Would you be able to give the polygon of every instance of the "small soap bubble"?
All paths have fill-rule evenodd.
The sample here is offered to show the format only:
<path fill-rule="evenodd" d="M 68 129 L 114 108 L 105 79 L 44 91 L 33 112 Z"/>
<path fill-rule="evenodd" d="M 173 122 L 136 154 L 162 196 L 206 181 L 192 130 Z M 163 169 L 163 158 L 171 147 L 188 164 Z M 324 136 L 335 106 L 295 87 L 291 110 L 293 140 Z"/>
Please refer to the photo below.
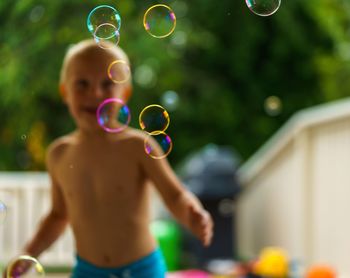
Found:
<path fill-rule="evenodd" d="M 157 82 L 157 76 L 155 72 L 154 68 L 146 64 L 145 64 L 137 67 L 135 71 L 134 78 L 135 82 L 140 86 L 144 88 L 151 88 L 155 86 Z"/>
<path fill-rule="evenodd" d="M 152 36 L 156 38 L 164 38 L 172 34 L 175 29 L 176 25 L 176 18 L 175 14 L 172 9 L 168 6 L 163 4 L 158 4 L 152 6 L 148 8 L 144 15 L 143 22 L 144 27 L 147 32 Z"/>
<path fill-rule="evenodd" d="M 179 99 L 178 94 L 174 91 L 170 90 L 165 92 L 164 93 L 161 98 L 161 103 L 167 110 L 172 111 L 176 110 L 177 106 L 178 108 Z"/>
<path fill-rule="evenodd" d="M 131 115 L 130 111 L 128 107 L 121 99 L 115 98 L 110 98 L 103 101 L 99 106 L 96 113 L 97 117 L 98 124 L 106 131 L 111 133 L 115 133 L 120 132 L 126 128 L 129 124 L 131 119 Z"/>
<path fill-rule="evenodd" d="M 109 23 L 103 23 L 97 27 L 94 33 L 94 39 L 95 41 L 101 48 L 106 49 L 111 48 L 114 46 L 119 44 L 120 38 L 120 34 L 118 30 L 117 30 L 115 26 Z"/>
<path fill-rule="evenodd" d="M 94 8 L 89 14 L 87 20 L 87 27 L 90 32 L 96 37 L 96 36 L 101 39 L 107 39 L 112 38 L 116 35 L 116 31 L 120 32 L 121 18 L 119 13 L 114 7 L 107 5 L 101 5 Z M 98 33 L 95 29 L 99 29 Z"/>
<path fill-rule="evenodd" d="M 251 11 L 257 15 L 262 16 L 269 16 L 275 13 L 279 8 L 281 4 L 281 0 L 245 0 L 246 2 L 246 4 Z"/>
<path fill-rule="evenodd" d="M 23 135 L 22 133 L 21 138 L 24 142 L 27 138 L 28 137 L 24 134 Z"/>
<path fill-rule="evenodd" d="M 129 80 L 131 72 L 128 63 L 122 60 L 114 60 L 109 66 L 107 72 L 110 79 L 115 83 L 123 83 Z"/>
<path fill-rule="evenodd" d="M 152 104 L 144 108 L 141 112 L 139 116 L 139 124 L 142 130 L 143 130 L 149 133 L 156 131 L 165 131 L 168 127 L 170 122 L 170 118 L 168 112 L 161 106 L 156 104 Z"/>
<path fill-rule="evenodd" d="M 30 21 L 34 23 L 39 22 L 42 18 L 45 12 L 45 7 L 41 5 L 36 5 L 30 12 L 29 17 Z"/>
<path fill-rule="evenodd" d="M 223 216 L 227 216 L 232 215 L 232 214 L 234 210 L 234 204 L 233 200 L 229 199 L 224 199 L 220 201 L 218 205 L 218 209 L 221 215 Z"/>
<path fill-rule="evenodd" d="M 189 7 L 188 6 L 190 3 L 188 5 L 187 1 L 183 1 L 177 0 L 171 3 L 172 7 L 173 10 L 176 11 L 176 18 L 182 18 L 186 17 L 186 16 L 188 12 Z"/>
<path fill-rule="evenodd" d="M 7 278 L 21 278 L 19 277 L 28 278 L 40 278 L 45 276 L 45 272 L 43 267 L 38 260 L 33 257 L 27 255 L 23 255 L 16 258 L 11 262 L 10 262 L 6 275 Z"/>
<path fill-rule="evenodd" d="M 174 35 L 172 37 L 171 41 L 172 45 L 179 47 L 184 47 L 186 45 L 187 41 L 187 34 L 185 32 L 181 31 L 174 32 Z"/>
<path fill-rule="evenodd" d="M 7 212 L 7 208 L 5 204 L 1 201 L 0 202 L 0 224 L 4 223 L 6 219 Z"/>
<path fill-rule="evenodd" d="M 264 104 L 264 108 L 267 114 L 271 116 L 275 116 L 279 115 L 282 109 L 282 103 L 279 97 L 275 96 L 270 96 L 265 100 Z"/>
<path fill-rule="evenodd" d="M 156 131 L 149 133 L 145 139 L 144 144 L 144 148 L 147 155 L 154 159 L 160 159 L 164 158 L 169 155 L 172 149 L 173 145 L 172 141 L 169 135 L 168 135 L 163 131 Z"/>

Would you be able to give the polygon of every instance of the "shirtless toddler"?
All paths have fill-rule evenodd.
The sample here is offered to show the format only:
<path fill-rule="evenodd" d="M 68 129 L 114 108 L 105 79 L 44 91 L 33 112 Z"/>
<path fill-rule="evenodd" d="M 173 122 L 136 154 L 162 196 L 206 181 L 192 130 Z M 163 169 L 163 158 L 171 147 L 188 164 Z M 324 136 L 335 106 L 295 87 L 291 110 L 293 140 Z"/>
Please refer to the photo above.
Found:
<path fill-rule="evenodd" d="M 36 258 L 53 243 L 62 233 L 68 224 L 72 227 L 76 246 L 77 262 L 72 274 L 73 278 L 102 278 L 106 277 L 159 278 L 165 277 L 165 267 L 163 258 L 155 240 L 149 229 L 150 217 L 150 189 L 154 186 L 158 191 L 166 206 L 175 218 L 195 235 L 206 247 L 211 243 L 213 223 L 209 214 L 194 195 L 184 188 L 168 163 L 166 159 L 153 159 L 144 152 L 145 132 L 129 127 L 118 133 L 108 133 L 101 128 L 96 119 L 96 109 L 102 101 L 108 98 L 120 98 L 126 103 L 131 94 L 131 82 L 115 83 L 108 77 L 107 68 L 115 60 L 122 60 L 128 63 L 127 55 L 118 47 L 114 46 L 108 49 L 102 49 L 92 40 L 85 40 L 71 47 L 65 57 L 61 73 L 60 92 L 76 125 L 75 131 L 54 141 L 50 146 L 47 153 L 47 167 L 51 180 L 51 208 L 40 224 L 32 239 L 26 245 L 22 252 Z M 156 152 L 161 152 L 159 147 Z"/>

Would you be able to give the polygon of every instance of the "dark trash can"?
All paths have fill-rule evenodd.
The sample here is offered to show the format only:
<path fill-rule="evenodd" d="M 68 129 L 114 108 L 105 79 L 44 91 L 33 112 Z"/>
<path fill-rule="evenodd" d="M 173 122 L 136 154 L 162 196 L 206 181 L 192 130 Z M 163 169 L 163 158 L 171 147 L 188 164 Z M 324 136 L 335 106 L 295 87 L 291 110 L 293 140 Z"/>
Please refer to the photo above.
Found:
<path fill-rule="evenodd" d="M 210 213 L 214 222 L 214 234 L 211 246 L 207 248 L 203 247 L 200 242 L 183 229 L 183 263 L 184 267 L 190 267 L 205 268 L 209 261 L 216 259 L 234 259 L 236 249 L 235 234 L 235 218 L 234 211 L 235 201 L 240 191 L 240 186 L 236 177 L 236 172 L 240 159 L 236 152 L 231 147 L 222 147 L 211 144 L 206 146 L 186 159 L 182 164 L 178 172 L 185 186 L 199 198 L 203 205 Z"/>

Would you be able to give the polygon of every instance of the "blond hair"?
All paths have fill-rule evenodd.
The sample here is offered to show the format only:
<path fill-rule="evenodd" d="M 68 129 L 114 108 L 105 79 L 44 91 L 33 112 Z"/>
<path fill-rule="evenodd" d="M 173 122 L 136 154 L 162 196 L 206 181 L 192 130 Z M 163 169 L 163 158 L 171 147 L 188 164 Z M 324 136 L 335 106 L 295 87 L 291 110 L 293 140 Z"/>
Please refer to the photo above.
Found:
<path fill-rule="evenodd" d="M 118 46 L 108 42 L 104 42 L 104 45 L 108 48 L 102 48 L 92 39 L 89 39 L 78 42 L 78 43 L 70 46 L 67 51 L 65 55 L 60 73 L 60 84 L 64 84 L 67 78 L 67 74 L 68 68 L 70 64 L 73 59 L 79 56 L 87 55 L 93 51 L 98 51 L 102 53 L 106 53 L 114 57 L 119 60 L 123 60 L 129 64 L 129 59 L 125 52 Z"/>

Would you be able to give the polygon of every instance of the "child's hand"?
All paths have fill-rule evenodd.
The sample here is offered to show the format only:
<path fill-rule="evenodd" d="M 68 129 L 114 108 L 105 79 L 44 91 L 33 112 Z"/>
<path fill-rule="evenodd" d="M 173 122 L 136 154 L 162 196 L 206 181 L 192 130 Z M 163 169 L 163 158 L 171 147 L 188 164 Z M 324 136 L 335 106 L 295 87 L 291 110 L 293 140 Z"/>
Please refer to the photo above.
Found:
<path fill-rule="evenodd" d="M 30 261 L 22 259 L 18 259 L 7 265 L 7 266 L 3 272 L 3 278 L 10 278 L 17 277 L 21 277 L 32 267 L 32 263 Z"/>
<path fill-rule="evenodd" d="M 189 214 L 190 212 L 189 219 L 190 219 L 189 223 L 189 227 L 193 234 L 202 242 L 205 247 L 209 246 L 211 242 L 213 234 L 213 223 L 212 219 L 210 215 L 206 210 L 198 208 L 195 208 L 192 204 L 189 209 Z"/>

